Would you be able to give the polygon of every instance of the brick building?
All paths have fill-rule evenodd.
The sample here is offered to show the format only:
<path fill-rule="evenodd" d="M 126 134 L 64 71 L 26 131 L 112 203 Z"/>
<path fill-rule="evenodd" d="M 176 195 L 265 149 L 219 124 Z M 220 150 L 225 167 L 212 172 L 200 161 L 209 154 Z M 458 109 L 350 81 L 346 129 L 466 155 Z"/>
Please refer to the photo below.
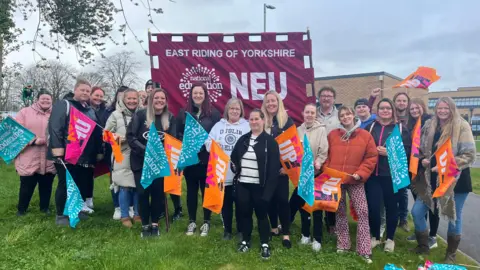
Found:
<path fill-rule="evenodd" d="M 355 101 L 361 97 L 368 98 L 372 89 L 377 88 L 385 89 L 381 93 L 381 97 L 393 98 L 396 92 L 405 92 L 411 97 L 416 97 L 423 98 L 430 111 L 434 108 L 435 104 L 439 97 L 446 96 L 453 98 L 459 110 L 460 114 L 472 124 L 472 129 L 477 132 L 480 132 L 480 87 L 461 87 L 456 91 L 429 92 L 427 89 L 419 89 L 391 88 L 404 79 L 386 72 L 375 72 L 373 73 L 368 73 L 333 76 L 315 78 L 315 93 L 317 94 L 320 88 L 325 85 L 333 86 L 337 93 L 336 104 L 341 105 L 353 106 Z"/>

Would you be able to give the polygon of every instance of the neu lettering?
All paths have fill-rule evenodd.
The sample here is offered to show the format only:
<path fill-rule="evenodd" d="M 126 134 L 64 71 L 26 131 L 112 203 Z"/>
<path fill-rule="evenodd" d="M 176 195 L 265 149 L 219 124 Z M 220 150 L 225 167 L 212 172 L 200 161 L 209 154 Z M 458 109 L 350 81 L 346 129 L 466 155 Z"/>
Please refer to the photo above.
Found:
<path fill-rule="evenodd" d="M 174 169 L 177 165 L 179 160 L 179 158 L 181 151 L 180 149 L 177 149 L 173 147 L 171 147 L 171 161 L 173 165 Z"/>
<path fill-rule="evenodd" d="M 221 192 L 222 190 L 223 192 L 223 184 L 225 180 L 225 177 L 227 168 L 227 164 L 221 159 L 219 159 L 217 155 L 214 155 L 214 159 L 216 159 L 215 175 L 217 180 L 215 184 L 215 182 L 212 175 L 212 177 L 207 177 L 206 181 L 207 187 L 213 186 L 217 184 Z M 208 169 L 210 171 L 213 169 L 210 165 Z"/>
<path fill-rule="evenodd" d="M 445 151 L 440 157 L 439 159 L 440 163 L 441 169 L 440 173 L 443 174 L 444 174 L 446 170 L 447 160 L 447 151 Z"/>
<path fill-rule="evenodd" d="M 328 195 L 332 195 L 332 193 L 338 193 L 338 190 L 337 185 L 341 180 L 341 178 L 331 177 L 326 181 L 322 187 L 321 191 L 325 194 Z"/>
<path fill-rule="evenodd" d="M 75 127 L 77 134 L 78 139 L 82 140 L 87 138 L 87 134 L 89 133 L 91 129 L 91 125 L 80 119 L 77 119 L 75 125 Z"/>
<path fill-rule="evenodd" d="M 238 92 L 242 99 L 259 100 L 263 100 L 265 91 L 266 92 L 269 90 L 277 90 L 275 81 L 275 77 L 278 76 L 280 83 L 280 95 L 282 99 L 285 99 L 287 95 L 287 77 L 286 72 L 280 72 L 276 74 L 275 72 L 253 72 L 249 73 L 245 72 L 241 72 L 240 80 L 236 73 L 230 71 L 229 75 L 230 79 L 230 85 L 231 93 L 232 97 L 238 97 Z M 268 88 L 266 83 L 268 80 Z M 251 94 L 250 96 L 249 89 Z"/>
<path fill-rule="evenodd" d="M 297 157 L 296 150 L 293 143 L 292 142 L 295 138 L 291 139 L 293 140 L 288 140 L 279 145 L 281 158 L 287 168 L 290 169 L 293 167 L 299 167 L 300 165 L 297 161 Z"/>

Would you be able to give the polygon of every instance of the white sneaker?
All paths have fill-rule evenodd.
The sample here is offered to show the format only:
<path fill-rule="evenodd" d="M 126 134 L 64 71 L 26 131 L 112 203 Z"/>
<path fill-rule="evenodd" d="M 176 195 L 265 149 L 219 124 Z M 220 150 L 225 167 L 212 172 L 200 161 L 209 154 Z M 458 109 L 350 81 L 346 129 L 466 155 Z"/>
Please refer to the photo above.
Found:
<path fill-rule="evenodd" d="M 200 236 L 204 237 L 208 235 L 210 228 L 210 224 L 206 223 L 205 223 L 201 226 L 200 231 L 201 231 Z"/>
<path fill-rule="evenodd" d="M 300 244 L 304 245 L 308 245 L 311 244 L 311 240 L 310 237 L 306 237 L 302 235 L 301 239 Z"/>
<path fill-rule="evenodd" d="M 89 214 L 95 213 L 94 212 L 94 210 L 88 207 L 86 203 L 85 202 L 81 211 L 82 212 Z"/>
<path fill-rule="evenodd" d="M 86 198 L 85 204 L 86 204 L 88 208 L 93 209 L 94 207 L 93 202 L 93 198 Z"/>
<path fill-rule="evenodd" d="M 368 255 L 365 255 L 361 256 L 367 264 L 372 264 L 373 262 L 371 258 L 372 257 Z"/>
<path fill-rule="evenodd" d="M 394 252 L 395 242 L 393 240 L 389 239 L 387 239 L 387 241 L 385 243 L 384 251 L 387 252 Z"/>
<path fill-rule="evenodd" d="M 371 249 L 373 249 L 377 246 L 381 244 L 380 240 L 378 240 L 374 237 L 372 237 L 371 240 Z"/>
<path fill-rule="evenodd" d="M 130 208 L 129 206 L 129 214 L 130 218 L 134 218 L 134 210 L 132 205 Z"/>
<path fill-rule="evenodd" d="M 312 247 L 313 251 L 318 252 L 321 250 L 321 243 L 317 242 L 315 239 L 312 243 Z"/>
<path fill-rule="evenodd" d="M 190 222 L 187 228 L 186 235 L 189 236 L 193 235 L 195 231 L 197 226 L 196 226 L 195 222 L 191 222 L 191 224 Z"/>
<path fill-rule="evenodd" d="M 121 218 L 121 212 L 120 207 L 116 207 L 114 211 L 113 218 L 115 220 L 120 220 Z"/>

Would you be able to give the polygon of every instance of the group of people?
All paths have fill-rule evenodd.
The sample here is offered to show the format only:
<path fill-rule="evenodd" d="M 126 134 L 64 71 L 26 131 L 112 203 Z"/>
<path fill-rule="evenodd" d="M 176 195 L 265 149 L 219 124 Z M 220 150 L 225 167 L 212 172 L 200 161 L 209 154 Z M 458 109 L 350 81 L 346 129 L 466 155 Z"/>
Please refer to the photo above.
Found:
<path fill-rule="evenodd" d="M 383 98 L 372 108 L 382 89 L 374 89 L 369 99 L 361 98 L 356 101 L 354 108 L 343 106 L 335 107 L 336 90 L 329 86 L 322 87 L 318 93 L 318 104 L 305 104 L 303 111 L 304 122 L 297 128 L 300 140 L 306 135 L 314 156 L 314 168 L 316 176 L 327 167 L 348 174 L 341 186 L 342 195 L 336 212 L 316 210 L 311 214 L 304 209 L 305 202 L 294 189 L 290 196 L 290 181 L 280 162 L 280 150 L 275 138 L 295 124 L 288 114 L 278 93 L 272 90 L 265 93 L 261 108 L 253 109 L 247 116 L 241 99 L 232 98 L 226 104 L 222 115 L 211 103 L 206 85 L 196 83 L 191 87 L 185 107 L 175 116 L 168 110 L 168 92 L 156 86 L 150 79 L 145 86 L 145 93 L 126 87 L 118 89 L 110 106 L 104 104 L 105 92 L 99 87 L 92 87 L 87 81 L 79 80 L 76 84 L 73 93 L 52 105 L 52 96 L 46 89 L 39 92 L 35 104 L 18 112 L 16 120 L 37 136 L 16 159 L 15 165 L 20 178 L 18 216 L 25 214 L 37 182 L 39 186 L 40 210 L 48 214 L 54 176 L 59 176 L 55 194 L 56 224 L 62 226 L 69 225 L 69 219 L 64 214 L 66 196 L 66 168 L 70 172 L 85 202 L 79 218 L 86 218 L 93 210 L 93 189 L 94 167 L 103 161 L 110 168 L 112 197 L 115 209 L 113 218 L 120 220 L 125 227 L 132 228 L 132 221 L 142 223 L 141 238 L 160 236 L 159 221 L 165 214 L 164 178 L 155 179 L 146 189 L 140 183 L 150 124 L 154 124 L 163 142 L 165 132 L 182 141 L 186 122 L 186 113 L 190 113 L 209 134 L 209 138 L 198 153 L 199 163 L 183 169 L 186 184 L 188 219 L 186 235 L 194 235 L 199 225 L 200 236 L 207 236 L 210 230 L 211 211 L 203 208 L 203 222 L 197 223 L 198 195 L 204 195 L 211 140 L 216 141 L 231 158 L 231 165 L 227 173 L 223 206 L 221 215 L 224 227 L 223 240 L 233 239 L 233 216 L 236 222 L 236 233 L 240 240 L 238 252 L 247 252 L 251 247 L 254 211 L 257 217 L 261 257 L 267 259 L 271 256 L 269 240 L 281 234 L 283 247 L 292 248 L 290 227 L 298 211 L 301 217 L 301 230 L 300 245 L 311 245 L 314 251 L 321 251 L 324 223 L 327 232 L 337 236 L 337 253 L 349 252 L 352 248 L 347 213 L 347 193 L 351 210 L 357 215 L 356 251 L 367 263 L 371 263 L 372 249 L 382 244 L 382 238 L 385 231 L 384 252 L 394 252 L 396 227 L 408 230 L 408 187 L 394 193 L 386 146 L 386 140 L 398 124 L 406 154 L 410 157 L 413 130 L 417 120 L 421 119 L 421 141 L 418 173 L 411 183 L 410 189 L 416 201 L 412 210 L 415 233 L 407 239 L 418 242 L 414 252 L 423 254 L 435 247 L 440 213 L 449 218 L 447 262 L 454 262 L 461 235 L 463 204 L 472 188 L 469 167 L 475 159 L 475 144 L 470 125 L 460 116 L 452 99 L 447 97 L 439 98 L 430 116 L 423 100 L 409 97 L 405 92 L 397 93 L 392 100 Z M 68 143 L 68 118 L 72 106 L 98 124 L 87 143 L 79 160 L 75 165 L 65 161 L 65 150 Z M 443 197 L 432 199 L 433 192 L 439 185 L 437 165 L 432 155 L 447 139 L 451 139 L 453 152 L 461 174 Z M 108 144 L 102 142 L 102 128 L 111 131 L 119 142 L 124 159 L 117 163 Z M 171 195 L 174 207 L 173 221 L 178 221 L 183 215 L 180 196 Z M 313 215 L 313 234 L 310 228 Z"/>

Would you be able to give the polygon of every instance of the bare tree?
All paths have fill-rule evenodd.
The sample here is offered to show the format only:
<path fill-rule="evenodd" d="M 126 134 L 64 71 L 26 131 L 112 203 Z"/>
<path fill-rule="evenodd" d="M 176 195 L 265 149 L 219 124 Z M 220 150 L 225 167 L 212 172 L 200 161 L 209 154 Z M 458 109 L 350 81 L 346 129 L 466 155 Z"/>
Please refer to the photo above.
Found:
<path fill-rule="evenodd" d="M 53 97 L 53 101 L 58 100 L 67 92 L 72 90 L 75 82 L 75 76 L 76 70 L 71 65 L 53 60 L 49 60 L 43 66 L 33 65 L 26 69 L 22 77 L 23 84 L 32 84 L 34 89 L 37 90 L 41 88 L 45 88 L 51 92 Z"/>
<path fill-rule="evenodd" d="M 14 63 L 13 65 L 4 67 L 3 74 L 4 78 L 2 87 L 0 89 L 0 111 L 17 111 L 21 105 L 21 101 L 18 92 L 22 89 L 21 78 L 20 80 L 21 75 L 22 65 L 19 63 Z"/>
<path fill-rule="evenodd" d="M 83 79 L 88 81 L 93 86 L 91 87 L 96 86 L 100 87 L 105 90 L 105 89 L 109 87 L 109 85 L 107 82 L 107 81 L 103 75 L 97 72 L 80 72 L 82 73 L 78 73 L 76 77 L 78 79 Z"/>
<path fill-rule="evenodd" d="M 141 66 L 140 62 L 136 59 L 132 51 L 123 51 L 113 55 L 103 58 L 100 62 L 98 66 L 98 73 L 102 75 L 105 79 L 109 87 L 112 91 L 116 91 L 120 86 L 131 86 L 136 84 L 140 80 L 136 72 Z"/>

